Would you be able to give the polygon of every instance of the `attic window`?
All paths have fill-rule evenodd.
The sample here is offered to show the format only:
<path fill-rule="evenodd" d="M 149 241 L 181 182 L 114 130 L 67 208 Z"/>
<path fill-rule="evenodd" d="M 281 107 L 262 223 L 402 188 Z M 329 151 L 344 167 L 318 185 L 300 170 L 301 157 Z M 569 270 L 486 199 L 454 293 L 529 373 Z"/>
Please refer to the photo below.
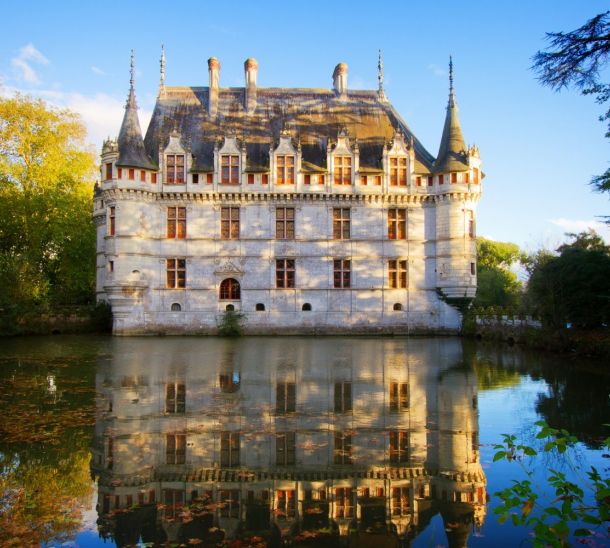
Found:
<path fill-rule="evenodd" d="M 276 158 L 276 182 L 278 185 L 287 184 L 294 184 L 294 156 L 289 156 L 277 155 Z"/>
<path fill-rule="evenodd" d="M 390 160 L 390 186 L 407 186 L 407 161 L 406 157 L 391 157 Z"/>
<path fill-rule="evenodd" d="M 135 178 L 135 170 L 133 169 L 129 169 L 128 172 L 128 179 L 130 180 L 134 180 Z"/>
<path fill-rule="evenodd" d="M 157 182 L 157 173 L 151 173 L 151 182 L 152 184 L 156 184 Z"/>
<path fill-rule="evenodd" d="M 361 185 L 363 186 L 367 186 L 367 177 L 366 175 L 362 175 L 361 178 Z"/>
<path fill-rule="evenodd" d="M 479 172 L 478 168 L 473 168 L 473 180 L 474 184 L 478 184 L 479 182 Z"/>
<path fill-rule="evenodd" d="M 140 170 L 140 180 L 141 182 L 145 182 L 146 180 L 146 172 L 144 170 Z"/>
<path fill-rule="evenodd" d="M 248 184 L 254 184 L 254 174 L 250 173 L 249 173 L 247 177 L 247 180 Z"/>
<path fill-rule="evenodd" d="M 428 176 L 427 178 L 427 182 L 428 186 L 433 186 L 433 176 Z"/>
<path fill-rule="evenodd" d="M 266 173 L 262 175 L 262 184 L 264 185 L 268 184 L 268 173 L 267 175 Z"/>
<path fill-rule="evenodd" d="M 319 185 L 323 185 L 324 183 L 324 175 L 320 174 L 321 175 L 317 175 Z"/>
<path fill-rule="evenodd" d="M 421 187 L 422 183 L 422 180 L 421 176 L 417 176 L 419 177 L 416 177 L 416 186 Z"/>
<path fill-rule="evenodd" d="M 465 183 L 469 183 L 470 181 L 470 176 L 469 172 L 465 172 L 463 175 L 463 182 Z"/>
<path fill-rule="evenodd" d="M 221 184 L 239 184 L 239 155 L 221 155 Z"/>
<path fill-rule="evenodd" d="M 195 173 L 192 176 L 192 183 L 194 184 L 198 184 L 199 182 L 199 174 Z"/>
<path fill-rule="evenodd" d="M 209 184 L 213 184 L 213 173 L 207 173 L 206 178 L 206 183 Z"/>
<path fill-rule="evenodd" d="M 456 172 L 452 172 L 451 175 L 451 183 L 453 184 L 457 183 L 457 174 Z"/>
<path fill-rule="evenodd" d="M 311 182 L 311 175 L 307 174 L 304 177 L 304 184 L 305 184 L 309 185 Z"/>
<path fill-rule="evenodd" d="M 334 185 L 350 185 L 351 183 L 352 172 L 351 168 L 352 164 L 352 159 L 348 156 L 335 156 L 334 177 Z"/>
<path fill-rule="evenodd" d="M 166 171 L 165 182 L 168 184 L 183 184 L 185 180 L 185 172 L 184 155 L 172 155 L 168 154 L 166 157 Z"/>
<path fill-rule="evenodd" d="M 375 185 L 377 186 L 381 186 L 381 176 L 377 175 L 376 177 L 375 175 Z"/>

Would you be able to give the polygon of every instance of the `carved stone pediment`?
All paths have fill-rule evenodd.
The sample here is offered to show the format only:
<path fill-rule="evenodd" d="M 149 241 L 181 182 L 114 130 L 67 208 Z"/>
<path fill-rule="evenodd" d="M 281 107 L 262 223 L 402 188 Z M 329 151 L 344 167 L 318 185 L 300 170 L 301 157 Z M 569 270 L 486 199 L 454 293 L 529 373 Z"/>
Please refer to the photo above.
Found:
<path fill-rule="evenodd" d="M 214 272 L 215 274 L 219 274 L 223 275 L 228 274 L 244 274 L 244 271 L 237 266 L 234 262 L 228 260 L 223 262 L 218 266 Z"/>

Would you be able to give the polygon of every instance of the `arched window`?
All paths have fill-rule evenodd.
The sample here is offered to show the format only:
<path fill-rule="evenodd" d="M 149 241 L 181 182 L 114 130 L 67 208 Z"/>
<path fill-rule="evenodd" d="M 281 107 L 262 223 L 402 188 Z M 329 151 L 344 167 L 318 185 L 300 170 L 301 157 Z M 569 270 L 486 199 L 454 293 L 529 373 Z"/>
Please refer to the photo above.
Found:
<path fill-rule="evenodd" d="M 171 307 L 171 311 L 174 312 L 181 311 L 181 305 L 178 303 L 172 303 Z"/>
<path fill-rule="evenodd" d="M 302 311 L 311 311 L 312 309 L 312 307 L 310 303 L 304 303 L 302 306 Z"/>
<path fill-rule="evenodd" d="M 255 307 L 255 310 L 258 311 L 265 311 L 265 305 L 262 303 L 257 303 Z"/>
<path fill-rule="evenodd" d="M 393 306 L 393 310 L 396 311 L 402 311 L 403 309 L 403 307 L 401 303 L 395 303 Z"/>
<path fill-rule="evenodd" d="M 240 285 L 238 281 L 232 278 L 227 279 L 223 280 L 220 286 L 220 300 L 240 300 Z"/>
<path fill-rule="evenodd" d="M 234 305 L 232 304 L 227 304 L 225 310 L 228 312 L 233 312 L 235 309 Z"/>

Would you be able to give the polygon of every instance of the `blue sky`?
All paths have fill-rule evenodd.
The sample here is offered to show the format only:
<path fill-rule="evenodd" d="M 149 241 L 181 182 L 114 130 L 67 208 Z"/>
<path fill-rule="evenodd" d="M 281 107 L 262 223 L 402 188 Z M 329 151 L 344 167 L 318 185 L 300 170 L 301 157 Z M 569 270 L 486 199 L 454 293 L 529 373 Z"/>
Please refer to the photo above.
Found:
<path fill-rule="evenodd" d="M 478 234 L 500 240 L 512 241 L 529 250 L 557 246 L 565 232 L 595 226 L 610 242 L 610 230 L 596 222 L 596 216 L 610 214 L 608 195 L 593 194 L 587 181 L 608 167 L 610 144 L 604 137 L 605 127 L 597 118 L 604 108 L 573 90 L 556 93 L 540 86 L 529 68 L 533 53 L 545 46 L 544 32 L 575 29 L 592 16 L 609 8 L 607 2 L 542 1 L 501 3 L 481 2 L 299 2 L 160 2 L 151 0 L 144 2 L 35 2 L 4 0 L 5 25 L 0 43 L 0 93 L 7 95 L 20 90 L 81 112 L 89 130 L 89 138 L 99 151 L 103 136 L 117 135 L 128 88 L 130 48 L 136 49 L 136 90 L 143 129 L 147 124 L 158 89 L 160 44 L 166 44 L 166 85 L 207 85 L 207 58 L 215 54 L 221 62 L 221 86 L 243 86 L 243 61 L 251 55 L 259 60 L 258 86 L 305 87 L 330 87 L 333 68 L 340 60 L 349 64 L 349 88 L 372 89 L 377 88 L 377 50 L 382 47 L 386 93 L 423 144 L 435 155 L 438 150 L 447 99 L 447 65 L 449 53 L 454 57 L 456 93 L 466 142 L 478 144 L 487 176 L 478 216 Z"/>

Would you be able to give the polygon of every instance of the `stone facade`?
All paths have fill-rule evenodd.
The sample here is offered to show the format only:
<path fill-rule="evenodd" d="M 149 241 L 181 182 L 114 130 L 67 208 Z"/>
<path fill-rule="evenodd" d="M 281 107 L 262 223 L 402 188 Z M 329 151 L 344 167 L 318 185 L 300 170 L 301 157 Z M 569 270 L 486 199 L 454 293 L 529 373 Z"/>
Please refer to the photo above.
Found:
<path fill-rule="evenodd" d="M 111 302 L 115 334 L 168 333 L 213 333 L 228 308 L 242 313 L 244 329 L 251 333 L 387 332 L 391 333 L 454 332 L 461 326 L 460 313 L 446 301 L 474 297 L 476 285 L 474 228 L 482 178 L 478 148 L 464 146 L 452 86 L 438 158 L 429 154 L 386 99 L 381 86 L 379 91 L 354 91 L 347 89 L 347 64 L 336 66 L 333 90 L 256 88 L 258 64 L 252 58 L 245 62 L 245 88 L 219 88 L 220 63 L 214 58 L 209 60 L 210 84 L 207 88 L 171 88 L 164 84 L 164 60 L 159 96 L 146 136 L 143 140 L 137 116 L 133 80 L 118 141 L 106 140 L 102 153 L 102 184 L 96 191 L 94 213 L 97 229 L 97 299 Z"/>

